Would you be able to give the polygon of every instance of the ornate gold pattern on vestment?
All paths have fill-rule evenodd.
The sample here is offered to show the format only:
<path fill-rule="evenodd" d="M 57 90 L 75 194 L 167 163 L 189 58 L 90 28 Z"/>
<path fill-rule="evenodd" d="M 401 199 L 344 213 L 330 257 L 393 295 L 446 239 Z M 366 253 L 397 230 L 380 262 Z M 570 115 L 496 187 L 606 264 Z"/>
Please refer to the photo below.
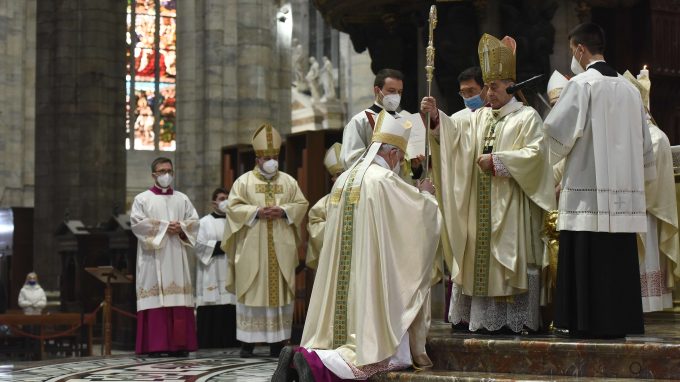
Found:
<path fill-rule="evenodd" d="M 266 194 L 269 186 L 268 184 L 257 184 L 256 187 L 256 193 L 262 193 Z M 283 185 L 278 184 L 272 185 L 271 186 L 272 188 L 273 186 L 273 193 L 276 194 L 282 194 L 283 192 Z M 274 202 L 275 204 L 275 199 Z"/>
<path fill-rule="evenodd" d="M 332 204 L 335 205 L 339 203 L 341 199 L 342 193 L 342 189 L 335 188 L 331 193 L 330 200 L 331 205 Z"/>
<path fill-rule="evenodd" d="M 488 291 L 488 278 L 490 255 L 491 214 L 490 212 L 491 206 L 490 200 L 491 182 L 491 176 L 478 168 L 479 173 L 477 183 L 478 192 L 477 211 L 477 234 L 475 247 L 473 296 L 486 296 Z"/>
<path fill-rule="evenodd" d="M 148 233 L 145 237 L 145 240 L 144 240 L 147 244 L 151 244 L 160 231 L 160 221 L 155 219 L 151 219 L 150 221 L 151 227 Z"/>
<path fill-rule="evenodd" d="M 488 292 L 488 279 L 491 253 L 490 252 L 491 220 L 491 175 L 477 168 L 478 173 L 477 186 L 478 193 L 477 206 L 477 226 L 474 261 L 474 269 L 473 292 L 473 296 L 487 296 Z M 493 146 L 495 139 L 495 128 L 498 121 L 495 121 L 491 126 L 483 142 L 483 154 L 491 154 L 493 151 Z"/>
<path fill-rule="evenodd" d="M 273 233 L 273 220 L 267 219 L 266 221 L 267 229 L 268 273 L 268 306 L 273 307 L 279 306 L 279 294 L 280 272 L 278 261 L 275 249 Z M 283 194 L 283 186 L 274 184 L 269 181 L 265 184 L 256 184 L 256 193 L 265 193 L 265 203 L 267 207 L 276 206 L 276 201 L 275 194 Z"/>
<path fill-rule="evenodd" d="M 273 317 L 266 317 L 243 314 L 239 314 L 236 318 L 237 326 L 239 330 L 252 333 L 273 332 L 282 332 L 291 327 L 292 323 L 292 314 L 290 315 L 284 314 Z"/>
<path fill-rule="evenodd" d="M 192 295 L 193 293 L 191 284 L 187 284 L 183 286 L 178 285 L 174 280 L 170 285 L 162 287 L 162 293 L 164 296 L 175 295 Z M 160 295 L 161 291 L 158 284 L 148 289 L 145 289 L 141 287 L 137 289 L 137 299 L 140 300 L 146 298 L 152 297 L 156 297 Z"/>
<path fill-rule="evenodd" d="M 360 166 L 355 166 L 348 178 L 343 195 L 345 202 L 342 219 L 341 246 L 341 251 L 338 268 L 338 274 L 333 326 L 333 348 L 336 348 L 346 343 L 347 335 L 347 304 L 351 269 L 353 238 L 353 230 L 354 208 L 359 199 L 358 196 L 359 188 L 354 189 L 353 185 L 356 175 Z"/>

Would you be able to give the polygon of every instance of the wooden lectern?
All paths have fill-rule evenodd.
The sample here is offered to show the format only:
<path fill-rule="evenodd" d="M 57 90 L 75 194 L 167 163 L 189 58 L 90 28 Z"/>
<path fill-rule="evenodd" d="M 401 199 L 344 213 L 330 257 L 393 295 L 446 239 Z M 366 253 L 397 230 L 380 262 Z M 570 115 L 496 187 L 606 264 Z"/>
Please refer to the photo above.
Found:
<path fill-rule="evenodd" d="M 112 297 L 112 293 L 111 284 L 123 284 L 132 282 L 132 276 L 124 274 L 120 271 L 111 266 L 102 266 L 98 267 L 86 267 L 85 270 L 106 285 L 103 306 L 104 355 L 111 355 L 111 336 L 112 330 L 111 325 L 112 319 L 111 315 Z"/>

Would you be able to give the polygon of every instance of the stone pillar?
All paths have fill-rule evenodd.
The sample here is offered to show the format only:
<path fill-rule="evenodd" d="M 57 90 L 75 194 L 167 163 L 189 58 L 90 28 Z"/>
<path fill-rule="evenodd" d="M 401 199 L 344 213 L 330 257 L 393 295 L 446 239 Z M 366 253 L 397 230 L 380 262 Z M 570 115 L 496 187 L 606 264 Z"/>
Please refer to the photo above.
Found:
<path fill-rule="evenodd" d="M 355 51 L 348 34 L 340 33 L 340 69 L 343 73 L 342 78 L 345 80 L 340 82 L 340 98 L 345 101 L 347 110 L 344 123 L 347 123 L 354 115 L 371 106 L 374 101 L 373 86 L 375 75 L 371 70 L 371 59 L 367 50 L 359 54 Z"/>
<path fill-rule="evenodd" d="M 82 220 L 85 225 L 95 225 L 108 219 L 116 208 L 123 210 L 125 193 L 125 39 L 126 23 L 125 2 L 114 0 L 89 1 L 41 0 L 37 3 L 37 38 L 35 176 L 35 246 L 34 263 L 43 285 L 50 289 L 57 288 L 61 268 L 60 259 L 56 251 L 54 231 L 67 214 L 72 219 Z"/>
<path fill-rule="evenodd" d="M 34 203 L 34 165 L 35 109 L 36 17 L 36 0 L 17 1 L 4 0 L 0 2 L 0 85 L 3 89 L 0 93 L 0 135 L 2 139 L 0 146 L 0 182 L 0 207 L 32 207 Z"/>
<path fill-rule="evenodd" d="M 201 2 L 178 2 L 177 76 L 177 188 L 188 195 L 201 215 L 209 211 L 210 194 L 214 188 L 221 185 L 222 147 L 235 144 L 250 144 L 252 132 L 264 122 L 272 123 L 284 135 L 290 131 L 290 91 L 291 87 L 290 58 L 290 34 L 276 17 L 280 6 L 269 0 L 206 0 Z"/>
<path fill-rule="evenodd" d="M 578 11 L 580 9 L 578 4 L 570 0 L 560 0 L 559 7 L 552 22 L 555 28 L 555 42 L 552 55 L 550 56 L 551 68 L 558 71 L 567 76 L 573 76 L 570 67 L 572 53 L 568 43 L 568 35 L 571 29 L 579 24 Z"/>

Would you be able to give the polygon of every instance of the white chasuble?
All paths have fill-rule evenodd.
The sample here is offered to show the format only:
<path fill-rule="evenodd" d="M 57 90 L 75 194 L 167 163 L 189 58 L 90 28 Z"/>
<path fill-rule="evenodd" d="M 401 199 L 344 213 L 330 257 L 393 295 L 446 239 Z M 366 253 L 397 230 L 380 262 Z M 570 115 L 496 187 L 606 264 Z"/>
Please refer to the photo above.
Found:
<path fill-rule="evenodd" d="M 222 246 L 228 257 L 230 268 L 228 275 L 227 288 L 235 293 L 239 303 L 252 307 L 278 307 L 290 304 L 294 301 L 295 285 L 295 269 L 299 263 L 297 249 L 299 244 L 301 224 L 307 211 L 308 203 L 294 178 L 280 171 L 271 180 L 267 180 L 257 168 L 239 177 L 234 183 L 228 199 L 227 215 Z M 258 209 L 270 206 L 280 206 L 285 212 L 285 217 L 271 220 L 267 219 L 260 220 L 256 217 Z"/>
<path fill-rule="evenodd" d="M 443 218 L 443 222 L 441 234 L 441 244 L 439 249 L 448 269 L 452 270 L 453 253 L 453 249 L 446 226 L 453 223 L 456 217 L 448 215 L 456 212 L 450 209 L 450 203 L 452 198 L 449 194 L 455 190 L 452 188 L 454 173 L 450 161 L 451 155 L 447 155 L 451 149 L 448 146 L 450 140 L 445 139 L 441 141 L 441 129 L 430 130 L 432 137 L 430 141 L 430 146 L 432 161 L 432 175 L 433 181 L 436 187 L 435 193 Z M 457 121 L 462 124 L 470 124 L 472 111 L 467 107 L 453 114 L 450 118 Z M 469 126 L 463 129 L 469 129 Z"/>
<path fill-rule="evenodd" d="M 421 315 L 423 327 L 429 326 L 429 312 L 420 312 L 427 306 L 433 262 L 439 239 L 441 218 L 435 198 L 421 193 L 390 170 L 375 163 L 362 164 L 345 171 L 335 183 L 328 206 L 326 227 L 315 280 L 301 343 L 304 348 L 318 350 L 332 350 L 353 368 L 384 362 L 389 367 L 391 357 L 398 356 L 397 350 Z M 411 343 L 411 354 L 426 356 L 424 346 L 416 351 Z M 372 158 L 376 150 L 370 151 L 368 157 Z"/>
<path fill-rule="evenodd" d="M 319 200 L 309 211 L 307 229 L 309 237 L 308 242 L 308 247 L 305 260 L 306 266 L 313 269 L 317 269 L 319 254 L 323 244 L 329 199 L 330 193 Z"/>
<path fill-rule="evenodd" d="M 543 141 L 542 122 L 534 108 L 524 106 L 513 98 L 508 104 L 495 111 L 488 107 L 480 108 L 466 118 L 450 118 L 440 111 L 438 130 L 441 154 L 442 200 L 446 230 L 453 258 L 446 261 L 451 265 L 452 280 L 466 296 L 509 296 L 527 292 L 529 288 L 528 272 L 529 266 L 541 269 L 548 265 L 547 255 L 541 234 L 543 212 L 553 209 L 555 205 L 553 173 L 547 157 L 547 147 Z M 485 173 L 476 165 L 477 158 L 483 153 L 486 146 L 503 172 Z"/>
<path fill-rule="evenodd" d="M 148 190 L 136 196 L 132 206 L 130 218 L 132 231 L 138 240 L 136 274 L 137 310 L 179 306 L 194 307 L 194 302 L 187 250 L 195 246 L 199 225 L 198 215 L 188 197 L 182 193 L 169 189 L 165 195 Z M 170 221 L 179 221 L 183 232 L 179 235 L 167 233 L 167 229 Z"/>

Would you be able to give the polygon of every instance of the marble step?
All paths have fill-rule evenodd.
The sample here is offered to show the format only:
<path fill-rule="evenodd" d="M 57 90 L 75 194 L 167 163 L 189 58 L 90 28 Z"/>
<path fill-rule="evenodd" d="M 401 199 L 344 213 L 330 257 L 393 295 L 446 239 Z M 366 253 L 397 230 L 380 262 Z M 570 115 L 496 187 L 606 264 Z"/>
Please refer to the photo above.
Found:
<path fill-rule="evenodd" d="M 664 380 L 659 380 L 627 378 L 580 377 L 530 375 L 530 374 L 491 373 L 469 372 L 447 371 L 428 371 L 422 372 L 405 371 L 401 372 L 394 372 L 384 373 L 373 376 L 369 381 L 374 382 L 409 381 L 428 382 L 514 382 L 518 381 L 545 382 L 628 382 L 653 381 L 671 381 L 670 379 Z"/>
<path fill-rule="evenodd" d="M 455 331 L 448 325 L 441 324 L 433 326 L 428 339 L 428 353 L 434 364 L 434 371 L 453 371 L 451 372 L 518 374 L 540 376 L 557 376 L 585 378 L 612 378 L 680 380 L 680 342 L 674 336 L 665 334 L 668 327 L 653 327 L 647 324 L 647 334 L 643 336 L 633 336 L 617 340 L 578 340 L 547 335 L 486 335 Z M 674 323 L 670 328 L 677 334 L 678 325 Z"/>

